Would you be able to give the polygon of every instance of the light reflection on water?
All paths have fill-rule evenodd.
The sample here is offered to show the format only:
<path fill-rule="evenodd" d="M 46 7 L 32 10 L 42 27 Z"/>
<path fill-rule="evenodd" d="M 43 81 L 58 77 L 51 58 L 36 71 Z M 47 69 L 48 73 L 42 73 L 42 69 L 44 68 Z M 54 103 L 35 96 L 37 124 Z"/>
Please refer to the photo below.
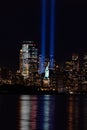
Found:
<path fill-rule="evenodd" d="M 44 118 L 43 116 L 44 120 L 43 124 L 44 130 L 48 130 L 49 128 L 49 114 L 50 110 L 49 106 L 50 108 L 49 104 L 50 106 L 49 100 L 50 96 L 46 96 L 45 94 L 44 99 Z"/>
<path fill-rule="evenodd" d="M 81 121 L 83 125 L 83 130 L 87 130 L 87 97 L 85 97 L 82 101 L 82 110 L 83 108 L 82 115 L 82 121 Z"/>
<path fill-rule="evenodd" d="M 80 112 L 79 114 L 79 98 L 77 97 L 74 98 L 73 96 L 69 96 L 71 97 L 69 98 L 67 106 L 68 106 L 67 111 L 68 111 L 67 116 L 68 114 L 67 118 L 68 117 L 67 121 L 68 119 L 68 128 L 66 129 L 71 130 L 76 130 L 74 129 L 78 130 L 80 128 L 78 126 L 80 117 L 79 116 Z"/>
<path fill-rule="evenodd" d="M 19 115 L 20 125 L 19 130 L 37 130 L 35 129 L 40 130 L 53 130 L 53 120 L 54 116 L 53 118 L 54 113 L 54 99 L 53 97 L 49 95 L 39 96 L 32 95 L 32 96 L 25 95 L 21 95 L 19 99 L 20 101 L 20 111 Z M 52 107 L 51 106 L 52 105 L 53 105 Z M 50 109 L 52 108 L 52 110 Z"/>
<path fill-rule="evenodd" d="M 87 96 L 77 96 L 69 95 L 71 96 L 55 95 L 23 95 L 19 96 L 19 104 L 20 109 L 18 119 L 20 126 L 18 130 L 63 130 L 87 130 Z"/>
<path fill-rule="evenodd" d="M 30 114 L 31 102 L 29 102 L 30 98 L 30 96 L 24 96 L 24 95 L 20 97 L 20 130 L 29 130 L 30 124 Z"/>
<path fill-rule="evenodd" d="M 54 126 L 54 117 L 55 109 L 54 111 L 55 106 L 54 97 L 49 95 L 43 95 L 45 96 L 41 96 L 39 99 L 39 103 L 38 114 L 38 129 L 43 130 L 53 130 Z"/>
<path fill-rule="evenodd" d="M 5 129 L 12 130 L 87 130 L 87 95 L 65 95 L 67 96 L 61 95 L 2 95 L 0 96 L 2 103 L 0 107 L 0 130 L 7 130 Z"/>
<path fill-rule="evenodd" d="M 31 96 L 31 101 L 34 101 L 32 102 L 31 103 L 31 112 L 30 116 L 31 118 L 30 122 L 31 126 L 31 130 L 36 130 L 36 126 L 37 118 L 37 96 Z"/>

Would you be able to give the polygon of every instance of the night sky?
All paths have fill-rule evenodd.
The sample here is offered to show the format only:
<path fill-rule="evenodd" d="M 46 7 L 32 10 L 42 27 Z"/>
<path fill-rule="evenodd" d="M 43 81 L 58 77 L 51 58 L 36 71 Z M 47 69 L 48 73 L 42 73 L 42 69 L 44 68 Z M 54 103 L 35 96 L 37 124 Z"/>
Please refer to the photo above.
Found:
<path fill-rule="evenodd" d="M 17 0 L 17 2 L 9 1 L 4 0 L 6 1 L 1 2 L 0 5 L 0 65 L 18 69 L 19 55 L 19 50 L 21 47 L 21 41 L 24 40 L 32 40 L 38 43 L 38 44 L 40 48 L 41 40 L 41 0 Z M 58 63 L 59 63 L 65 60 L 71 59 L 71 56 L 73 52 L 74 52 L 82 54 L 86 52 L 87 52 L 87 2 L 84 1 L 86 0 L 64 0 L 66 1 L 60 0 L 56 0 L 55 13 L 55 49 L 56 59 Z M 49 50 L 49 26 L 50 22 L 49 17 L 50 19 L 50 0 L 47 0 L 47 29 L 46 34 L 47 40 L 46 44 L 47 46 L 47 50 Z"/>

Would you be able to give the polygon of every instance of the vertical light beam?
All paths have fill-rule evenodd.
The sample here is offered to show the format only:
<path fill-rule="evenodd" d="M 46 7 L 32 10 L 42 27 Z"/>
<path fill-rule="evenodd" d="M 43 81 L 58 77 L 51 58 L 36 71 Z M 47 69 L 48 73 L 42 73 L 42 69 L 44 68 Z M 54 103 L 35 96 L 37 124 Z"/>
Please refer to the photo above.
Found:
<path fill-rule="evenodd" d="M 41 52 L 42 56 L 45 56 L 45 51 L 46 37 L 46 0 L 42 0 L 42 22 L 41 20 L 42 24 L 41 27 L 42 25 L 41 30 Z"/>
<path fill-rule="evenodd" d="M 46 0 L 42 0 L 42 12 L 41 16 L 42 14 L 41 19 L 41 57 L 39 66 L 40 70 L 39 68 L 40 72 L 39 70 L 40 75 L 42 72 L 43 74 L 45 69 L 44 65 L 45 53 L 45 51 L 46 47 L 45 49 L 46 41 Z"/>
<path fill-rule="evenodd" d="M 54 61 L 53 62 L 54 56 L 54 41 L 55 29 L 54 30 L 55 26 L 54 28 L 55 22 L 55 0 L 51 0 L 51 4 L 50 9 L 51 9 L 50 18 L 50 67 L 53 68 L 53 63 Z"/>

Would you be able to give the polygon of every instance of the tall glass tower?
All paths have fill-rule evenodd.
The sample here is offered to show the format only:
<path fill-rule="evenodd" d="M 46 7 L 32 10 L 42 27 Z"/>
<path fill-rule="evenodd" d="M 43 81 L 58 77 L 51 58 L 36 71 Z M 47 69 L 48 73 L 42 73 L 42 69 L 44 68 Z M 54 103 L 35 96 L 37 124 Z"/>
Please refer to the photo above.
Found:
<path fill-rule="evenodd" d="M 38 70 L 38 51 L 37 44 L 31 41 L 23 41 L 22 48 L 20 51 L 20 71 L 22 76 L 23 74 L 24 78 L 28 78 L 31 72 L 32 73 L 39 71 Z"/>

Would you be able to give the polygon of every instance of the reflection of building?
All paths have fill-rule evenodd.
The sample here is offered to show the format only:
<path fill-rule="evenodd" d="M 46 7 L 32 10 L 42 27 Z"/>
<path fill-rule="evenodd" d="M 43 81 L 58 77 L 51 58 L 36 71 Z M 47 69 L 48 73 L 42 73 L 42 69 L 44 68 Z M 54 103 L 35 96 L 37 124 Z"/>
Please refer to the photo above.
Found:
<path fill-rule="evenodd" d="M 37 46 L 34 42 L 30 41 L 23 41 L 22 49 L 20 51 L 20 70 L 21 74 L 25 77 L 23 78 L 28 78 L 30 73 L 32 73 L 37 72 L 38 68 L 38 51 Z"/>
<path fill-rule="evenodd" d="M 79 119 L 79 118 L 81 115 L 80 115 L 82 111 L 79 109 L 82 107 L 79 107 L 79 101 L 80 101 L 79 97 L 72 98 L 74 97 L 70 96 L 68 101 L 67 108 L 67 113 L 68 113 L 66 117 L 66 121 L 67 120 L 69 121 L 65 123 L 67 123 L 66 128 L 68 130 L 75 130 L 73 129 L 79 130 L 79 123 L 83 121 L 83 120 L 83 118 L 81 118 Z M 82 126 L 81 129 L 83 128 Z M 80 119 L 81 119 L 82 119 L 81 121 Z M 82 102 L 83 102 L 83 101 L 82 100 Z M 84 115 L 82 115 L 82 116 L 83 116 Z"/>

